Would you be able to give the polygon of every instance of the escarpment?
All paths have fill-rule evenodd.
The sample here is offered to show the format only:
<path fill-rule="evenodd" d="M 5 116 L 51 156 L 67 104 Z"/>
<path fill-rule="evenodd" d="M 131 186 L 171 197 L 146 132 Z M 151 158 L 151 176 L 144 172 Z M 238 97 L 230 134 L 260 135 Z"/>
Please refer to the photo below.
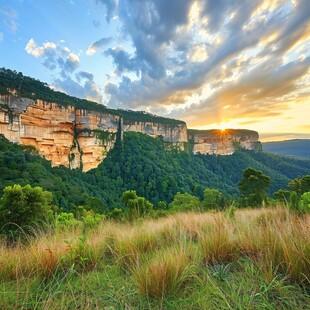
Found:
<path fill-rule="evenodd" d="M 0 133 L 4 135 L 10 141 L 24 145 L 34 146 L 38 151 L 42 155 L 55 166 L 63 165 L 72 168 L 80 168 L 84 171 L 97 167 L 114 144 L 120 116 L 107 113 L 105 114 L 91 111 L 79 110 L 72 106 L 63 106 L 59 104 L 47 102 L 40 100 L 32 100 L 25 98 L 20 98 L 10 95 L 0 96 Z"/>
<path fill-rule="evenodd" d="M 78 168 L 87 171 L 98 166 L 114 146 L 118 132 L 133 131 L 144 133 L 153 137 L 161 137 L 168 148 L 175 147 L 181 150 L 187 150 L 191 149 L 193 153 L 226 155 L 231 154 L 239 147 L 254 150 L 260 150 L 259 136 L 257 132 L 248 130 L 188 130 L 185 122 L 172 119 L 162 118 L 142 112 L 115 110 L 102 108 L 98 111 L 84 109 L 80 109 L 73 105 L 49 102 L 38 99 L 34 100 L 17 96 L 10 94 L 0 95 L 0 133 L 12 142 L 35 147 L 37 151 L 55 166 L 63 165 L 73 169 Z"/>
<path fill-rule="evenodd" d="M 256 131 L 241 129 L 232 129 L 218 130 L 214 129 L 210 130 L 195 130 L 189 129 L 188 132 L 190 142 L 192 146 L 193 152 L 195 154 L 199 153 L 204 154 L 229 155 L 234 153 L 236 149 L 241 148 L 258 151 L 261 150 L 261 144 L 259 141 L 259 135 Z"/>

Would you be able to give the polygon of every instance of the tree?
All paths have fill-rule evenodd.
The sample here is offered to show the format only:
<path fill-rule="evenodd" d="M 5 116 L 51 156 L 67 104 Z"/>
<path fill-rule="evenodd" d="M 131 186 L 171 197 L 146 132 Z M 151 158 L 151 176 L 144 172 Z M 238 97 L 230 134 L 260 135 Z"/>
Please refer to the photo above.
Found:
<path fill-rule="evenodd" d="M 297 178 L 291 181 L 290 181 L 288 185 L 291 190 L 296 192 L 299 198 L 303 193 L 310 191 L 310 175 L 306 175 L 301 178 Z"/>
<path fill-rule="evenodd" d="M 266 197 L 265 189 L 270 185 L 270 177 L 266 175 L 262 172 L 249 167 L 243 171 L 243 177 L 238 184 L 239 190 L 244 196 L 246 205 L 253 206 L 257 206 L 263 203 L 263 202 Z"/>
<path fill-rule="evenodd" d="M 203 196 L 204 196 L 203 200 L 202 205 L 204 209 L 222 209 L 224 208 L 226 204 L 226 200 L 223 194 L 219 190 L 207 188 L 204 191 Z"/>
<path fill-rule="evenodd" d="M 29 234 L 33 231 L 33 227 L 43 227 L 52 211 L 51 207 L 52 199 L 52 193 L 45 191 L 40 187 L 31 187 L 29 184 L 23 187 L 18 184 L 11 186 L 7 186 L 4 190 L 4 194 L 0 201 L 0 232 L 9 237 L 10 238 L 18 237 L 21 233 L 25 234 Z"/>
<path fill-rule="evenodd" d="M 308 192 L 304 192 L 301 197 L 300 206 L 300 211 L 304 213 L 310 213 L 310 191 Z"/>
<path fill-rule="evenodd" d="M 174 197 L 173 201 L 170 203 L 169 207 L 172 211 L 177 212 L 196 211 L 200 211 L 201 209 L 201 204 L 200 199 L 187 193 L 180 193 L 178 192 Z"/>
<path fill-rule="evenodd" d="M 144 216 L 150 213 L 151 210 L 153 210 L 153 204 L 143 197 L 141 197 L 137 196 L 136 191 L 130 190 L 123 192 L 121 200 L 125 205 L 126 210 L 127 218 L 131 221 Z"/>
<path fill-rule="evenodd" d="M 283 203 L 288 204 L 290 200 L 290 198 L 291 192 L 289 190 L 283 189 L 279 189 L 281 190 L 276 191 L 273 195 L 275 199 Z"/>

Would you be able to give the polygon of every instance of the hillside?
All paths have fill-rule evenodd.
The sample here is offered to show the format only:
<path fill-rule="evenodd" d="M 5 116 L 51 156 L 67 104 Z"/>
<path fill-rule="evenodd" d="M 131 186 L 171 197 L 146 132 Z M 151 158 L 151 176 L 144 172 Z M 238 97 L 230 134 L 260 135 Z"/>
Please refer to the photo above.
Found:
<path fill-rule="evenodd" d="M 294 139 L 292 140 L 278 141 L 272 142 L 268 142 L 262 143 L 264 151 L 269 152 L 276 153 L 281 155 L 294 156 L 308 158 L 310 158 L 310 139 Z"/>
<path fill-rule="evenodd" d="M 106 208 L 122 207 L 120 200 L 121 194 L 128 189 L 136 189 L 139 196 L 144 196 L 156 205 L 159 201 L 163 200 L 170 203 L 177 192 L 186 192 L 201 197 L 205 187 L 218 188 L 229 197 L 235 197 L 239 195 L 237 184 L 241 178 L 242 170 L 250 166 L 260 170 L 271 177 L 270 194 L 281 188 L 286 188 L 289 181 L 299 176 L 310 174 L 310 160 L 304 160 L 282 157 L 278 155 L 244 150 L 239 150 L 235 154 L 227 156 L 205 155 L 196 155 L 175 150 L 165 152 L 165 143 L 159 138 L 155 139 L 141 133 L 125 132 L 123 143 L 118 143 L 116 147 L 112 149 L 105 160 L 97 168 L 84 173 L 79 170 L 71 170 L 63 166 L 53 168 L 49 162 L 35 153 L 33 148 L 29 148 L 14 144 L 2 137 L 0 141 L 0 191 L 6 186 L 18 183 L 24 185 L 40 186 L 49 191 L 53 192 L 54 204 L 66 210 L 71 210 L 77 206 L 92 203 L 92 207 L 100 211 Z M 93 203 L 92 197 L 96 197 L 96 207 Z"/>

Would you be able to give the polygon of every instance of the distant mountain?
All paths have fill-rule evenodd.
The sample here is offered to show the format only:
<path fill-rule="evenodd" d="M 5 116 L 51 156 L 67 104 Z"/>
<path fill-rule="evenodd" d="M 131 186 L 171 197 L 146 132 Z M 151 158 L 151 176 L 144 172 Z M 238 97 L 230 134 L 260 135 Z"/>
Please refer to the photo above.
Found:
<path fill-rule="evenodd" d="M 263 147 L 264 152 L 269 152 L 276 153 L 281 155 L 294 156 L 308 158 L 310 158 L 310 139 L 292 139 L 294 140 L 289 140 L 272 142 L 268 142 L 262 143 Z"/>

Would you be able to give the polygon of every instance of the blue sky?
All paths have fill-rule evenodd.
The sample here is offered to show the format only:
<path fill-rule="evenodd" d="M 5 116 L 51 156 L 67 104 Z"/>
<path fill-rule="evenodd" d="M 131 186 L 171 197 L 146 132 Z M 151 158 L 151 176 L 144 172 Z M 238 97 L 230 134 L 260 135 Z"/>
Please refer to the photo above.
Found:
<path fill-rule="evenodd" d="M 191 128 L 249 128 L 259 131 L 266 140 L 301 137 L 310 138 L 309 116 L 310 112 L 310 0 L 170 0 L 0 0 L 0 66 L 19 71 L 47 83 L 52 87 L 78 97 L 91 99 L 115 108 L 124 108 L 147 111 L 153 113 L 185 120 Z"/>

